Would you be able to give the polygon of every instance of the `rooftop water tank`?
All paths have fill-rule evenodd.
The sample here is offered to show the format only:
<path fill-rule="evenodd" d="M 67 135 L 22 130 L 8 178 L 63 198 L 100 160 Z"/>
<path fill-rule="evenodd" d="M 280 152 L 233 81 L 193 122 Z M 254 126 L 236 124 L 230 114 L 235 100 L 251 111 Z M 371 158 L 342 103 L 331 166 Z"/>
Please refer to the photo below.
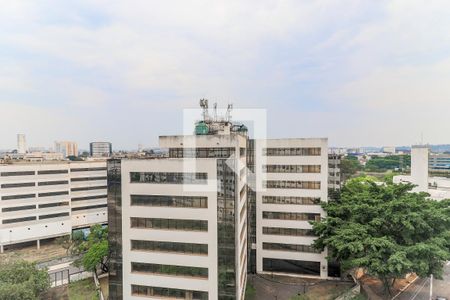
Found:
<path fill-rule="evenodd" d="M 205 122 L 201 121 L 197 123 L 195 127 L 195 134 L 198 135 L 207 135 L 209 132 L 209 128 L 207 124 Z"/>

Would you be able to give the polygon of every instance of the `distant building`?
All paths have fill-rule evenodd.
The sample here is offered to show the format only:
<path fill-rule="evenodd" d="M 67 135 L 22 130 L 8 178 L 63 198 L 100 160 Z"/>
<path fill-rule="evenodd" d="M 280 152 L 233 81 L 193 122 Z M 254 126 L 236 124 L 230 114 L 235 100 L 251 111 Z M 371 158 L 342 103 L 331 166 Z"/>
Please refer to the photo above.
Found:
<path fill-rule="evenodd" d="M 55 152 L 57 152 L 62 153 L 64 158 L 68 157 L 69 156 L 78 156 L 78 146 L 76 142 L 66 141 L 59 141 L 55 142 Z"/>
<path fill-rule="evenodd" d="M 382 153 L 395 154 L 396 152 L 396 147 L 390 146 L 386 147 L 383 147 L 382 151 L 384 152 Z"/>
<path fill-rule="evenodd" d="M 328 157 L 328 188 L 331 190 L 336 191 L 341 189 L 343 182 L 342 183 L 341 166 L 341 162 L 343 158 L 343 155 L 335 154 L 329 154 Z"/>
<path fill-rule="evenodd" d="M 73 229 L 86 228 L 96 224 L 107 224 L 107 191 L 106 162 L 76 162 L 61 161 L 57 162 L 34 163 L 28 162 L 16 162 L 0 165 L 0 253 L 14 245 L 33 242 L 40 246 L 40 241 L 71 234 Z"/>
<path fill-rule="evenodd" d="M 429 146 L 422 145 L 418 146 L 413 146 L 411 150 L 411 175 L 400 175 L 394 177 L 394 183 L 411 183 L 417 186 L 412 191 L 419 192 L 423 192 L 430 193 L 430 199 L 441 200 L 450 198 L 450 178 L 444 177 L 437 177 L 436 174 L 441 175 L 445 175 L 446 165 L 450 163 L 446 155 L 436 154 L 430 154 Z"/>
<path fill-rule="evenodd" d="M 112 154 L 112 144 L 109 142 L 91 142 L 90 145 L 90 156 L 93 157 L 110 157 Z"/>
<path fill-rule="evenodd" d="M 63 160 L 64 158 L 62 153 L 58 152 L 30 152 L 26 154 L 25 154 L 23 158 L 23 160 L 28 161 L 56 161 Z"/>
<path fill-rule="evenodd" d="M 25 134 L 18 134 L 17 137 L 17 152 L 20 154 L 25 154 L 27 152 L 26 141 Z"/>
<path fill-rule="evenodd" d="M 434 153 L 429 155 L 429 171 L 431 175 L 445 177 L 450 177 L 450 154 L 439 153 L 434 154 Z"/>

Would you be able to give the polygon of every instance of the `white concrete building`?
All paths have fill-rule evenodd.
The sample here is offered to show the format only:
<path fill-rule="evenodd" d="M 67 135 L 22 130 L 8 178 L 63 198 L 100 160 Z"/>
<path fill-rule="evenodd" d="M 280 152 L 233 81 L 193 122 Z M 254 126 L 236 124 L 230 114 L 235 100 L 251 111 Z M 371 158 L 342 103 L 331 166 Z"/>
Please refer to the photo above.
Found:
<path fill-rule="evenodd" d="M 62 153 L 56 152 L 28 152 L 28 153 L 24 155 L 23 160 L 28 161 L 38 162 L 49 161 L 60 161 L 64 159 L 64 157 Z"/>
<path fill-rule="evenodd" d="M 61 161 L 40 163 L 20 162 L 0 165 L 0 247 L 2 252 L 12 245 L 36 241 L 39 248 L 39 241 L 69 234 L 76 228 L 84 228 L 98 223 L 103 224 L 107 222 L 107 193 L 106 162 L 72 162 Z"/>
<path fill-rule="evenodd" d="M 255 147 L 256 153 L 261 152 L 266 160 L 263 165 L 255 161 L 257 175 L 262 181 L 262 190 L 256 192 L 256 228 L 257 236 L 256 259 L 257 273 L 275 273 L 328 278 L 328 264 L 326 259 L 327 253 L 318 251 L 311 246 L 314 240 L 309 221 L 320 220 L 325 214 L 319 203 L 328 201 L 328 144 L 327 139 L 274 139 L 266 141 L 266 148 Z M 259 176 L 259 169 L 263 172 L 265 176 Z"/>
<path fill-rule="evenodd" d="M 162 297 L 192 299 L 244 299 L 247 274 L 247 213 L 246 190 L 246 137 L 240 134 L 233 133 L 226 135 L 185 136 L 160 137 L 160 147 L 168 148 L 170 158 L 142 160 L 125 159 L 120 161 L 121 182 L 119 184 L 121 192 L 115 193 L 113 184 L 109 194 L 121 198 L 119 210 L 117 202 L 108 208 L 119 214 L 110 216 L 110 229 L 113 239 L 112 250 L 121 250 L 120 261 L 115 257 L 111 257 L 110 296 L 116 299 L 139 299 L 143 296 L 156 299 Z M 114 160 L 109 162 L 109 169 L 113 171 L 112 165 L 117 164 Z M 119 228 L 111 225 L 120 222 Z"/>
<path fill-rule="evenodd" d="M 412 190 L 415 192 L 425 192 L 430 194 L 430 198 L 437 200 L 450 199 L 450 178 L 446 177 L 438 177 L 430 176 L 430 171 L 435 170 L 436 166 L 430 167 L 430 161 L 435 162 L 435 156 L 430 154 L 429 146 L 424 145 L 412 146 L 411 153 L 411 175 L 398 175 L 393 178 L 394 183 L 411 183 L 417 186 Z"/>
<path fill-rule="evenodd" d="M 18 154 L 25 154 L 27 152 L 26 139 L 25 134 L 17 134 L 17 150 Z"/>
<path fill-rule="evenodd" d="M 311 245 L 314 240 L 309 221 L 318 220 L 325 215 L 320 205 L 321 201 L 328 201 L 328 150 L 327 139 L 279 139 L 250 143 L 245 134 L 237 133 L 206 135 L 160 137 L 160 146 L 169 150 L 169 158 L 112 160 L 108 162 L 109 198 L 109 222 L 110 242 L 112 251 L 110 277 L 110 295 L 115 299 L 131 299 L 168 297 L 190 299 L 244 299 L 250 249 L 256 250 L 256 272 L 261 273 L 320 278 L 333 277 L 328 270 L 327 253 L 314 250 Z M 254 158 L 257 190 L 255 194 L 256 211 L 248 211 L 247 184 L 247 151 L 251 151 Z M 252 243 L 248 235 L 254 229 L 257 243 Z M 255 213 L 256 222 L 253 229 L 249 217 Z"/>
<path fill-rule="evenodd" d="M 344 156 L 340 154 L 330 153 L 330 151 L 329 150 L 328 159 L 328 188 L 335 191 L 340 190 L 343 184 L 343 179 L 341 171 L 341 163 Z"/>
<path fill-rule="evenodd" d="M 385 146 L 384 148 L 383 146 L 382 152 L 385 153 L 392 154 L 396 154 L 396 147 L 394 146 Z"/>

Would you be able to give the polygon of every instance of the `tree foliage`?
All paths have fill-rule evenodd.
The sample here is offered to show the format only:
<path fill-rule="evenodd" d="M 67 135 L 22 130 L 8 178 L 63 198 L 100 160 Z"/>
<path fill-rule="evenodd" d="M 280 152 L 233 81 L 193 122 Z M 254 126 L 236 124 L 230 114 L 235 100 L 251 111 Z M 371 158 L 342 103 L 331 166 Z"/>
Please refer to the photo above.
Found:
<path fill-rule="evenodd" d="M 108 272 L 108 265 L 107 267 L 109 249 L 108 242 L 108 231 L 107 227 L 102 227 L 99 223 L 90 228 L 90 232 L 86 239 L 83 239 L 82 236 L 73 236 L 74 245 L 72 253 L 75 254 L 80 254 L 82 255 L 80 259 L 76 261 L 76 265 L 82 265 L 85 270 L 96 272 L 98 266 L 101 268 L 103 272 Z"/>
<path fill-rule="evenodd" d="M 384 172 L 389 170 L 404 169 L 411 166 L 411 155 L 391 155 L 384 157 L 373 157 L 366 162 L 365 170 L 369 172 Z"/>
<path fill-rule="evenodd" d="M 47 290 L 50 286 L 49 276 L 46 269 L 39 270 L 34 263 L 30 263 L 25 261 L 14 261 L 16 262 L 0 263 L 0 299 L 5 300 L 30 300 L 39 299 L 39 296 Z"/>
<path fill-rule="evenodd" d="M 380 279 L 384 284 L 387 292 L 396 278 L 404 277 L 408 273 L 414 272 L 423 277 L 433 274 L 440 279 L 442 275 L 444 263 L 450 259 L 450 199 L 439 202 L 427 199 L 427 193 L 412 193 L 412 185 L 395 184 L 391 183 L 383 184 L 376 184 L 372 179 L 362 177 L 349 180 L 345 185 L 339 199 L 322 205 L 328 216 L 321 221 L 313 223 L 313 229 L 319 237 L 315 242 L 315 246 L 320 249 L 328 247 L 329 255 L 337 259 L 341 264 L 344 270 L 351 270 L 355 268 L 364 268 L 367 273 Z"/>
<path fill-rule="evenodd" d="M 341 160 L 340 167 L 341 173 L 344 181 L 350 178 L 357 173 L 357 171 L 361 170 L 362 167 L 357 158 L 353 156 L 347 156 Z"/>

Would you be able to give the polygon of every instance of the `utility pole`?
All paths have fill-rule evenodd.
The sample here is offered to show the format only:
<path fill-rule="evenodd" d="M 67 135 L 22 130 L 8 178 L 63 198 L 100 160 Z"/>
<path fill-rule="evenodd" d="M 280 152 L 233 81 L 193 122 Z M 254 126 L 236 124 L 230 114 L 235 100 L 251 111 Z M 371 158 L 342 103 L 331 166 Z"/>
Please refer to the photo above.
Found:
<path fill-rule="evenodd" d="M 432 300 L 432 295 L 433 291 L 432 293 L 433 287 L 433 274 L 431 274 L 430 277 L 430 293 L 429 300 Z"/>

